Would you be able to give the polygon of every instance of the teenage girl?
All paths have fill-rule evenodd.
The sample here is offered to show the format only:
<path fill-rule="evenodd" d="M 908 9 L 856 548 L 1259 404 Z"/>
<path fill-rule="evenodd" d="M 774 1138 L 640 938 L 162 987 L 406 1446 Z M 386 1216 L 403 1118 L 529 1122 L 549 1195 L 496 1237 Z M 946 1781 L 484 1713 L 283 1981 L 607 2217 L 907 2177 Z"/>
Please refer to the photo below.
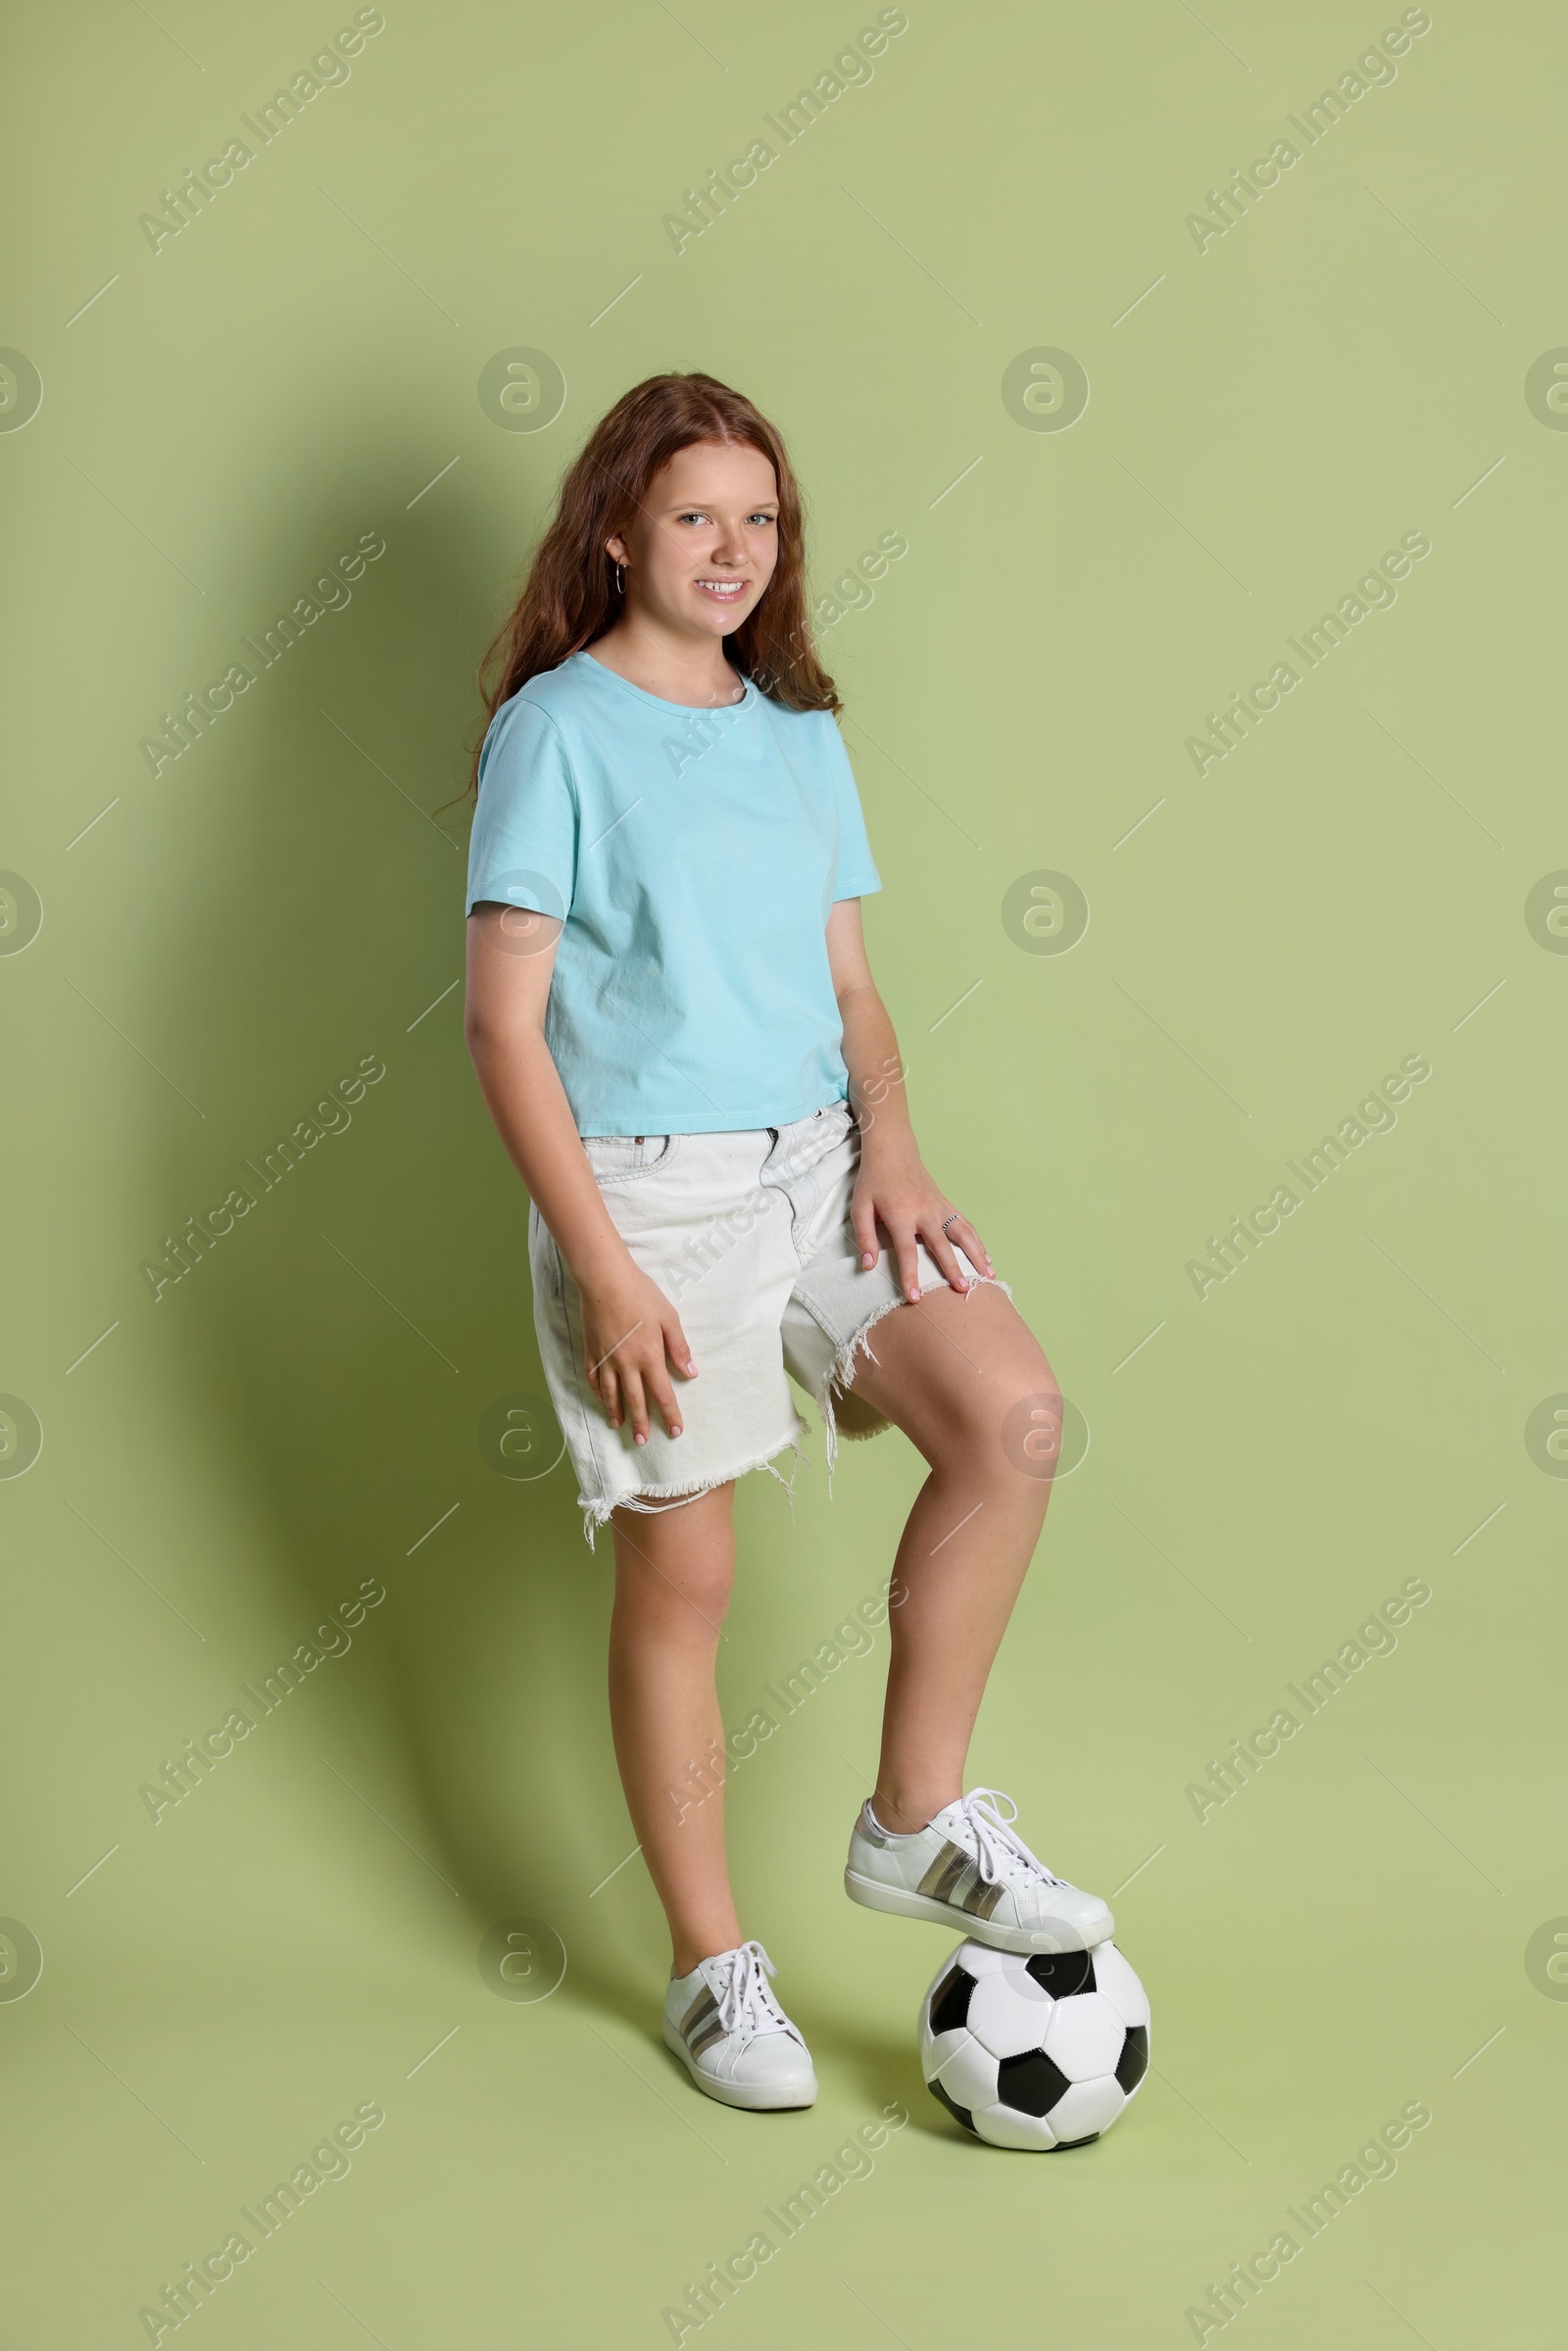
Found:
<path fill-rule="evenodd" d="M 995 1274 L 981 1237 L 923 1165 L 909 1123 L 898 1045 L 867 961 L 858 900 L 881 887 L 807 612 L 802 497 L 779 433 L 744 396 L 697 372 L 650 377 L 612 406 L 569 467 L 517 606 L 491 650 L 467 885 L 467 1043 L 489 1109 L 527 1190 L 536 1325 L 546 1378 L 577 1477 L 588 1535 L 612 1527 L 616 1574 L 609 1673 L 613 1739 L 627 1805 L 673 1938 L 663 2036 L 702 2089 L 735 2107 L 800 2107 L 817 2093 L 808 2049 L 771 1992 L 772 1961 L 738 1922 L 725 1865 L 722 1795 L 677 1804 L 693 1757 L 723 1755 L 714 1654 L 733 1581 L 733 1483 L 798 1444 L 791 1376 L 822 1411 L 831 1468 L 836 1438 L 899 1426 L 930 1465 L 896 1552 L 880 1776 L 852 1835 L 845 1885 L 852 1899 L 1019 1952 L 1088 1948 L 1114 1932 L 1105 1903 L 1053 1875 L 1012 1832 L 1017 1807 L 994 1788 L 963 1793 L 963 1763 L 987 1677 L 1042 1528 L 1059 1437 L 1060 1397 L 1046 1358 Z"/>

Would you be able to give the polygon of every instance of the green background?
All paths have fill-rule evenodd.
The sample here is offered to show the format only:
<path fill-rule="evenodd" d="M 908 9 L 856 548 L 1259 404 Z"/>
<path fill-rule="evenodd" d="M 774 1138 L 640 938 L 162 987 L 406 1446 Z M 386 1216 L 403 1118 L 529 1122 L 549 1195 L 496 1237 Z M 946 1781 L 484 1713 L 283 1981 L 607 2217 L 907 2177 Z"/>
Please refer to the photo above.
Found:
<path fill-rule="evenodd" d="M 667 2342 L 662 2312 L 867 2120 L 902 2100 L 910 2123 L 710 2324 L 731 2343 L 1191 2342 L 1187 2311 L 1411 2099 L 1434 2121 L 1247 2312 L 1260 2347 L 1558 2343 L 1553 2147 L 1568 2012 L 1530 1938 L 1567 1912 L 1559 1794 L 1562 1471 L 1526 1423 L 1568 1384 L 1559 1302 L 1561 955 L 1525 900 L 1567 861 L 1556 715 L 1565 440 L 1524 382 L 1567 337 L 1558 227 L 1566 43 L 1557 10 L 1433 6 L 1431 31 L 1235 227 L 1200 253 L 1185 219 L 1398 19 L 1360 8 L 909 6 L 907 29 L 715 225 L 677 254 L 662 220 L 875 18 L 833 8 L 385 6 L 385 29 L 195 221 L 155 254 L 138 223 L 350 15 L 87 3 L 15 21 L 4 169 L 25 216 L 0 332 L 42 375 L 42 408 L 0 445 L 9 521 L 5 865 L 39 894 L 42 931 L 1 961 L 11 1273 L 0 1384 L 42 1423 L 42 1455 L 1 1486 L 9 1827 L 0 1907 L 42 1945 L 42 1980 L 0 2007 L 8 2101 L 8 2343 L 103 2347 L 148 2339 L 137 2314 L 367 2098 L 387 2122 L 191 2322 L 211 2347 Z M 1044 1856 L 1106 1894 L 1153 2003 L 1155 2071 L 1115 2131 L 1057 2163 L 976 2148 L 921 2089 L 913 2016 L 944 1940 L 843 1902 L 842 1846 L 874 1763 L 885 1631 L 734 1776 L 731 1843 L 745 1926 L 767 1943 L 823 2079 L 813 2112 L 754 2119 L 701 2101 L 657 2039 L 664 1946 L 614 1777 L 603 1690 L 610 1558 L 585 1550 L 565 1467 L 521 1484 L 490 1468 L 477 1430 L 497 1398 L 538 1389 L 520 1191 L 486 1118 L 461 1040 L 463 780 L 479 713 L 471 674 L 572 449 L 623 388 L 665 367 L 714 371 L 778 419 L 808 490 L 819 592 L 888 530 L 910 551 L 823 639 L 886 887 L 866 914 L 929 1164 L 977 1220 L 1092 1438 L 1060 1492 L 978 1726 L 971 1774 L 1011 1790 Z M 743 1571 L 719 1664 L 730 1724 L 881 1583 L 920 1465 L 895 1436 L 850 1453 L 830 1506 L 820 1466 L 741 1492 Z M 1199 778 L 1185 739 L 1412 529 L 1433 552 L 1243 746 Z M 1200 1301 L 1186 1264 L 1410 1053 L 1434 1074 L 1242 1270 Z M 1411 1576 L 1433 1598 L 1246 1789 L 1200 1824 L 1187 1788 Z M 152 776 L 138 742 L 367 531 L 385 557 L 181 759 Z M 368 1053 L 387 1074 L 305 1162 L 156 1304 L 138 1267 Z M 155 1826 L 138 1790 L 368 1577 L 387 1597 L 308 1682 Z M 1007 890 L 1043 868 L 1073 877 L 1092 918 L 1070 954 L 1025 953 L 1002 919 Z M 485 365 L 517 345 L 549 354 L 567 393 L 546 429 L 503 430 L 477 397 Z M 1027 430 L 1002 398 L 1007 367 L 1042 346 L 1070 352 L 1092 390 L 1070 430 Z M 517 1913 L 560 1935 L 567 1975 L 541 2004 L 498 1998 L 479 1946 Z"/>

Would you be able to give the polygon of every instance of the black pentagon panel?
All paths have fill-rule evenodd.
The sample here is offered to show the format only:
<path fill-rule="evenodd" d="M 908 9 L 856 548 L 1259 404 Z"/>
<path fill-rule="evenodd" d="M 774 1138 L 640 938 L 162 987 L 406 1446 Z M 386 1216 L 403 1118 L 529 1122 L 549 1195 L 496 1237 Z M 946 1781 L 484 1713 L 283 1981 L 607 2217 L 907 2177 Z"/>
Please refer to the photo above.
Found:
<path fill-rule="evenodd" d="M 1072 2141 L 1057 2141 L 1054 2147 L 1045 2151 L 1055 2152 L 1067 2151 L 1096 2142 L 1102 2133 L 1098 2131 Z"/>
<path fill-rule="evenodd" d="M 1096 1989 L 1092 1952 L 1080 1951 L 1057 1954 L 1035 1953 L 1026 1959 L 1026 1972 L 1053 1997 L 1059 1999 Z"/>
<path fill-rule="evenodd" d="M 999 2060 L 999 2103 L 1039 2118 L 1048 2115 L 1070 2086 L 1067 2079 L 1053 2061 L 1039 2049 Z"/>
<path fill-rule="evenodd" d="M 956 1964 L 932 1996 L 929 2015 L 930 2031 L 934 2035 L 965 2025 L 975 1980 Z"/>
<path fill-rule="evenodd" d="M 1149 2038 L 1147 2026 L 1127 2027 L 1123 2050 L 1115 2069 L 1115 2077 L 1124 2094 L 1130 2095 L 1144 2077 L 1149 2065 Z"/>
<path fill-rule="evenodd" d="M 933 2094 L 953 2115 L 967 2131 L 978 2137 L 970 2111 L 956 2104 L 938 2081 L 933 2081 L 927 2085 Z"/>

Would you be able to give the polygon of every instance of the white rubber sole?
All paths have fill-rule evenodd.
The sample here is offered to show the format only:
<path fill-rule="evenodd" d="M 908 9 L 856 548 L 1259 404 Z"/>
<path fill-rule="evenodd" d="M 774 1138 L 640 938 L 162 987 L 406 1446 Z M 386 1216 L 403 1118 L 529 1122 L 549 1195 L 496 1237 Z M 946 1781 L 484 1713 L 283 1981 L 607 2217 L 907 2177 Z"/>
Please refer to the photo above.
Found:
<path fill-rule="evenodd" d="M 780 2083 L 754 2086 L 721 2082 L 702 2073 L 692 2058 L 682 2037 L 666 2019 L 663 2026 L 663 2038 L 671 2053 L 679 2058 L 700 2089 L 713 2099 L 735 2108 L 748 2111 L 777 2111 L 809 2107 L 817 2101 L 817 2085 L 813 2075 L 808 2093 L 796 2084 Z"/>
<path fill-rule="evenodd" d="M 970 1939 L 1016 1954 L 1059 1954 L 1091 1948 L 1114 1935 L 1114 1918 L 1102 1905 L 1099 1918 L 1082 1931 L 1064 1921 L 1033 1930 L 1000 1927 L 934 1898 L 866 1878 L 847 1867 L 844 1876 L 845 1890 L 851 1899 L 866 1907 L 891 1915 L 917 1919 L 957 1931 Z"/>

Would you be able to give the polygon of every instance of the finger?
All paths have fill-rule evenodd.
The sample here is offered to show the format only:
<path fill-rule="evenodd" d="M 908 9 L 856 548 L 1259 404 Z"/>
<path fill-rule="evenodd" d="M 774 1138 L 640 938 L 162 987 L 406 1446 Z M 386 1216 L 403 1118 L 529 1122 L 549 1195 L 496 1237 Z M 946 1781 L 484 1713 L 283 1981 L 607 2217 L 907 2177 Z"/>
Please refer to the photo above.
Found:
<path fill-rule="evenodd" d="M 678 1317 L 672 1316 L 663 1324 L 663 1340 L 665 1352 L 674 1368 L 684 1377 L 697 1377 L 697 1366 L 690 1346 Z"/>
<path fill-rule="evenodd" d="M 628 1363 L 618 1367 L 623 1392 L 625 1416 L 631 1420 L 634 1444 L 639 1446 L 647 1444 L 649 1431 L 649 1417 L 641 1373 L 635 1365 Z"/>
<path fill-rule="evenodd" d="M 949 1226 L 949 1238 L 956 1243 L 975 1269 L 988 1275 L 994 1275 L 994 1267 L 988 1251 L 975 1227 L 966 1219 L 960 1218 L 957 1223 Z"/>
<path fill-rule="evenodd" d="M 889 1228 L 893 1241 L 901 1287 L 907 1302 L 916 1302 L 920 1296 L 916 1230 L 911 1225 L 899 1228 Z"/>
<path fill-rule="evenodd" d="M 656 1366 L 650 1366 L 646 1374 L 647 1389 L 662 1417 L 671 1438 L 679 1438 L 682 1428 L 680 1411 L 670 1383 L 662 1362 Z"/>
<path fill-rule="evenodd" d="M 874 1202 L 868 1195 L 863 1196 L 857 1192 L 852 1200 L 852 1218 L 862 1269 L 869 1269 L 875 1265 L 879 1252 L 879 1247 L 876 1235 Z"/>
<path fill-rule="evenodd" d="M 940 1227 L 933 1225 L 931 1230 L 921 1234 L 927 1249 L 951 1288 L 966 1296 L 973 1278 L 960 1267 L 956 1251 L 947 1234 Z"/>
<path fill-rule="evenodd" d="M 619 1427 L 622 1416 L 622 1404 L 618 1381 L 614 1366 L 607 1361 L 599 1366 L 590 1376 L 601 1398 L 610 1426 Z"/>

